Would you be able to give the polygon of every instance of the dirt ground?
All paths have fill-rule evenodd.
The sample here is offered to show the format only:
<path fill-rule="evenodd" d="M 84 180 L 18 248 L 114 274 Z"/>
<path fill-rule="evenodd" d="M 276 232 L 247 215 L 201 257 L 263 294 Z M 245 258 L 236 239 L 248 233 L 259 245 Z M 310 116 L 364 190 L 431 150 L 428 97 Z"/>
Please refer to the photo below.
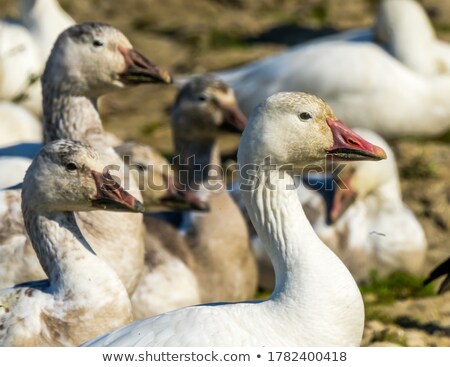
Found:
<path fill-rule="evenodd" d="M 174 73 L 204 72 L 238 65 L 280 51 L 293 44 L 315 37 L 355 27 L 367 27 L 373 23 L 377 0 L 166 0 L 137 0 L 117 1 L 61 0 L 62 7 L 78 21 L 101 21 L 117 27 L 127 35 L 135 47 L 158 64 L 167 68 Z M 450 150 L 449 139 L 421 141 L 404 139 L 393 143 L 402 177 L 402 188 L 405 201 L 415 212 L 425 229 L 430 248 L 423 274 L 450 255 Z M 172 148 L 168 123 L 170 106 L 176 92 L 176 87 L 144 86 L 105 97 L 100 107 L 106 128 L 124 139 L 134 139 L 152 145 L 169 155 Z M 397 345 L 450 345 L 450 297 L 439 296 L 427 299 L 399 301 L 384 307 L 383 312 L 399 316 L 394 319 L 377 318 L 368 321 L 364 344 L 393 343 Z M 430 15 L 440 38 L 450 42 L 450 0 L 423 0 L 424 4 Z M 0 0 L 0 16 L 19 14 L 13 0 Z M 236 145 L 236 139 L 226 138 L 222 141 L 227 151 L 232 151 Z M 409 323 L 397 321 L 402 317 L 408 317 Z"/>

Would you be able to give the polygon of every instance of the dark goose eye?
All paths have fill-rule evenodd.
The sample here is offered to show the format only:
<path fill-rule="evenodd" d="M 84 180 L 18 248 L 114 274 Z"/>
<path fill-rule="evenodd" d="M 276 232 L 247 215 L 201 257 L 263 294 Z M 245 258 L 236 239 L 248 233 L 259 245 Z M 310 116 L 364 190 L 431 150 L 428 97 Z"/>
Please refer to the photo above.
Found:
<path fill-rule="evenodd" d="M 93 46 L 96 47 L 100 47 L 104 45 L 103 42 L 97 39 L 96 38 L 93 42 Z"/>
<path fill-rule="evenodd" d="M 205 94 L 203 93 L 198 96 L 198 101 L 199 101 L 203 102 L 208 100 L 208 96 Z"/>
<path fill-rule="evenodd" d="M 75 163 L 71 162 L 67 164 L 66 165 L 66 169 L 69 171 L 74 171 L 78 169 L 77 165 Z"/>
<path fill-rule="evenodd" d="M 310 114 L 306 112 L 302 112 L 300 115 L 300 118 L 303 120 L 308 120 L 312 118 L 311 114 Z"/>

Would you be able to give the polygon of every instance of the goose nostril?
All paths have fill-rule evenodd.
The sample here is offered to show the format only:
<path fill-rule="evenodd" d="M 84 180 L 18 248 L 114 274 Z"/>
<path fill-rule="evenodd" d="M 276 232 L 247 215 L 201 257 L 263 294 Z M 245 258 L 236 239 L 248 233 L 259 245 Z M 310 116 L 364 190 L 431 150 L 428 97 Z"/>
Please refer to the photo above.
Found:
<path fill-rule="evenodd" d="M 351 138 L 348 137 L 345 139 L 348 144 L 350 145 L 357 146 L 361 146 L 361 144 L 355 140 Z"/>

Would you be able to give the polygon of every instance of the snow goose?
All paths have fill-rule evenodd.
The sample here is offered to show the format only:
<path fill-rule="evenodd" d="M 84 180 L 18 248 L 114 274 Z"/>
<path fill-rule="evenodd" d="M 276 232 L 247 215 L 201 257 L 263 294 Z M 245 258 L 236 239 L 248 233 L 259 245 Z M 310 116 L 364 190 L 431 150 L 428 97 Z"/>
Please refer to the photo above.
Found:
<path fill-rule="evenodd" d="M 424 75 L 450 74 L 450 46 L 445 42 L 438 39 L 431 22 L 424 8 L 416 0 L 384 0 L 380 5 L 375 28 L 375 33 L 377 40 L 385 44 L 388 50 L 391 54 L 408 68 Z"/>
<path fill-rule="evenodd" d="M 0 346 L 74 346 L 93 337 L 131 322 L 131 304 L 126 290 L 115 272 L 98 257 L 80 232 L 73 211 L 88 211 L 98 209 L 135 212 L 144 210 L 142 204 L 132 196 L 124 191 L 108 174 L 103 173 L 105 165 L 92 148 L 75 142 L 60 140 L 45 145 L 26 173 L 22 194 L 22 208 L 25 226 L 48 280 L 24 283 L 0 291 Z"/>
<path fill-rule="evenodd" d="M 40 87 L 38 80 L 43 68 L 43 64 L 40 60 L 38 51 L 35 43 L 28 30 L 18 23 L 8 20 L 0 20 L 0 100 L 15 100 L 36 114 L 40 114 L 42 110 L 42 101 Z M 6 122 L 2 121 L 2 124 Z"/>
<path fill-rule="evenodd" d="M 26 171 L 31 163 L 30 159 L 22 157 L 0 157 L 0 189 L 2 189 L 14 186 L 22 182 Z"/>
<path fill-rule="evenodd" d="M 42 114 L 42 105 L 41 90 L 39 79 L 54 43 L 60 33 L 76 22 L 63 11 L 56 0 L 20 0 L 21 17 L 19 21 L 4 20 L 0 21 L 0 76 L 0 99 L 15 100 L 36 114 Z"/>
<path fill-rule="evenodd" d="M 75 24 L 75 21 L 62 9 L 57 0 L 20 0 L 21 15 L 22 21 L 25 26 L 29 31 L 38 49 L 42 66 L 44 66 L 49 56 L 54 43 L 61 32 Z"/>
<path fill-rule="evenodd" d="M 372 131 L 363 129 L 354 129 L 359 135 L 383 148 L 387 154 L 388 158 L 382 162 L 377 163 L 369 162 L 349 162 L 340 173 L 339 178 L 346 187 L 337 185 L 331 212 L 331 217 L 334 222 L 330 228 L 323 226 L 314 226 L 322 240 L 341 258 L 357 281 L 363 281 L 368 279 L 371 271 L 376 270 L 379 275 L 385 276 L 394 271 L 403 271 L 415 274 L 419 273 L 424 262 L 427 248 L 427 243 L 423 229 L 411 210 L 403 203 L 401 194 L 399 177 L 394 154 L 384 139 Z"/>
<path fill-rule="evenodd" d="M 362 139 L 337 119 L 331 110 L 322 100 L 304 93 L 279 93 L 269 98 L 255 109 L 241 139 L 238 156 L 242 177 L 246 180 L 241 188 L 246 207 L 260 238 L 274 265 L 276 274 L 276 288 L 268 301 L 202 305 L 184 308 L 134 323 L 84 344 L 88 346 L 329 346 L 355 346 L 360 344 L 364 323 L 364 308 L 360 293 L 353 278 L 338 257 L 322 243 L 308 223 L 298 199 L 294 184 L 293 172 L 313 163 L 324 162 L 326 158 L 375 160 L 385 158 L 384 151 Z"/>
<path fill-rule="evenodd" d="M 37 118 L 24 108 L 19 105 L 10 102 L 2 101 L 0 104 L 0 147 L 4 147 L 20 143 L 36 143 L 42 141 L 42 125 Z"/>
<path fill-rule="evenodd" d="M 217 75 L 233 88 L 244 113 L 248 113 L 253 107 L 273 93 L 284 91 L 302 91 L 315 94 L 322 98 L 351 126 L 359 126 L 369 128 L 389 138 L 399 137 L 407 135 L 424 137 L 442 134 L 450 128 L 450 106 L 445 97 L 450 91 L 450 75 L 435 76 L 423 75 L 403 64 L 375 43 L 367 42 L 354 42 L 350 39 L 331 37 L 323 40 L 310 42 L 294 47 L 283 53 L 254 62 L 228 71 L 218 72 Z"/>
<path fill-rule="evenodd" d="M 123 162 L 104 137 L 102 124 L 96 106 L 97 98 L 105 93 L 130 85 L 154 82 L 170 83 L 170 75 L 165 71 L 160 69 L 133 48 L 127 38 L 119 31 L 111 26 L 95 23 L 85 23 L 71 27 L 59 36 L 50 56 L 42 79 L 44 107 L 44 140 L 49 141 L 63 138 L 80 141 L 94 147 L 104 161 L 111 165 L 111 174 L 125 183 Z M 137 284 L 144 264 L 144 229 L 142 216 L 125 213 L 113 213 L 98 211 L 94 212 L 75 214 L 81 231 L 96 253 L 115 269 L 127 289 L 131 294 Z M 37 263 L 36 257 L 14 257 L 7 262 L 10 270 L 0 280 L 4 286 L 28 280 L 36 279 L 34 275 L 30 278 L 23 278 L 28 272 L 21 272 L 24 263 Z M 142 197 L 132 176 L 128 179 L 130 193 L 139 199 Z M 6 228 L 11 237 L 17 239 L 17 235 Z M 0 193 L 0 195 L 9 195 L 8 202 L 0 204 L 4 205 L 11 202 L 10 194 Z"/>
<path fill-rule="evenodd" d="M 147 248 L 159 261 L 152 260 L 156 264 L 141 279 L 140 285 L 132 297 L 132 302 L 136 318 L 142 318 L 200 302 L 235 301 L 250 299 L 255 295 L 257 278 L 255 262 L 249 244 L 247 228 L 242 215 L 225 188 L 223 173 L 220 168 L 220 153 L 218 145 L 218 138 L 222 130 L 240 132 L 247 122 L 238 107 L 232 90 L 221 81 L 209 75 L 193 78 L 180 89 L 174 105 L 172 115 L 172 126 L 175 150 L 174 169 L 177 180 L 201 200 L 209 204 L 209 212 L 181 212 L 181 226 L 179 234 L 176 228 L 158 218 L 148 216 L 144 218 L 148 231 Z M 194 277 L 195 281 L 189 280 L 191 286 L 180 287 L 180 279 L 190 279 Z M 178 251 L 174 247 L 174 243 L 178 243 Z M 161 285 L 161 277 L 166 281 Z"/>

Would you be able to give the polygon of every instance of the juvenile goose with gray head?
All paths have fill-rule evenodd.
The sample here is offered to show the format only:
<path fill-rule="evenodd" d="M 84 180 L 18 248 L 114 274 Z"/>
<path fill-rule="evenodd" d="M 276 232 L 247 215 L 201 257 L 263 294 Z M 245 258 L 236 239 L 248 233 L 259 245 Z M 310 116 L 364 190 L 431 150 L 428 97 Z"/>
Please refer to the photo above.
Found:
<path fill-rule="evenodd" d="M 91 147 L 67 140 L 57 140 L 44 146 L 27 171 L 22 190 L 22 209 L 26 229 L 39 260 L 49 280 L 30 282 L 0 291 L 0 346 L 74 346 L 93 337 L 127 324 L 132 320 L 131 305 L 126 289 L 113 269 L 95 254 L 78 227 L 73 211 L 107 210 L 136 212 L 144 210 L 142 204 L 116 183 L 109 174 L 103 172 L 105 164 Z"/>
<path fill-rule="evenodd" d="M 238 107 L 232 90 L 223 82 L 212 76 L 196 77 L 180 89 L 173 108 L 172 122 L 175 150 L 175 161 L 174 168 L 177 181 L 186 186 L 191 195 L 197 195 L 200 201 L 206 201 L 209 205 L 209 212 L 182 212 L 182 233 L 163 221 L 147 215 L 144 219 L 148 230 L 146 244 L 148 253 L 154 253 L 154 265 L 141 279 L 140 286 L 131 298 L 136 318 L 141 318 L 199 302 L 236 301 L 252 298 L 255 294 L 257 279 L 256 266 L 249 244 L 248 234 L 245 222 L 239 209 L 225 189 L 224 177 L 220 166 L 221 162 L 218 141 L 219 134 L 224 130 L 241 131 L 247 122 Z M 180 286 L 181 279 L 188 280 L 191 285 Z M 165 286 L 161 286 L 161 278 L 165 279 Z"/>
<path fill-rule="evenodd" d="M 84 23 L 69 28 L 58 37 L 49 59 L 42 79 L 44 106 L 44 137 L 45 141 L 63 138 L 84 142 L 94 147 L 99 153 L 103 161 L 116 166 L 110 173 L 124 182 L 123 169 L 123 162 L 112 147 L 108 145 L 97 108 L 97 99 L 104 94 L 131 85 L 146 83 L 169 83 L 172 79 L 167 72 L 159 68 L 135 50 L 125 36 L 118 30 L 110 26 L 97 23 Z M 130 294 L 135 289 L 144 263 L 143 216 L 124 213 L 93 212 L 76 214 L 81 231 L 98 255 L 107 261 L 117 273 Z M 41 277 L 42 273 L 19 272 L 23 263 L 37 263 L 36 258 L 22 257 L 13 257 L 0 264 L 1 281 L 4 286 Z M 15 200 L 20 201 L 20 192 L 15 194 L 7 193 L 8 203 L 2 202 L 3 212 L 12 215 L 7 205 Z M 141 196 L 133 177 L 129 177 L 130 192 L 140 200 Z M 17 233 L 11 233 L 7 227 L 2 236 L 9 233 L 17 245 Z M 22 237 L 25 248 L 27 241 Z M 37 266 L 29 266 L 30 270 Z"/>
<path fill-rule="evenodd" d="M 279 93 L 269 98 L 253 112 L 241 140 L 238 153 L 240 168 L 250 164 L 252 172 L 241 171 L 247 187 L 241 188 L 246 207 L 260 238 L 274 265 L 276 276 L 276 288 L 268 301 L 202 305 L 185 308 L 133 323 L 89 342 L 87 346 L 324 346 L 359 346 L 364 326 L 364 310 L 362 298 L 354 280 L 340 259 L 320 241 L 306 218 L 294 189 L 294 173 L 308 165 L 322 163 L 327 156 L 342 159 L 378 160 L 386 157 L 382 149 L 369 143 L 354 133 L 338 120 L 329 107 L 321 99 L 302 93 Z M 275 169 L 258 169 L 255 175 L 254 167 L 264 167 L 270 155 Z"/>

